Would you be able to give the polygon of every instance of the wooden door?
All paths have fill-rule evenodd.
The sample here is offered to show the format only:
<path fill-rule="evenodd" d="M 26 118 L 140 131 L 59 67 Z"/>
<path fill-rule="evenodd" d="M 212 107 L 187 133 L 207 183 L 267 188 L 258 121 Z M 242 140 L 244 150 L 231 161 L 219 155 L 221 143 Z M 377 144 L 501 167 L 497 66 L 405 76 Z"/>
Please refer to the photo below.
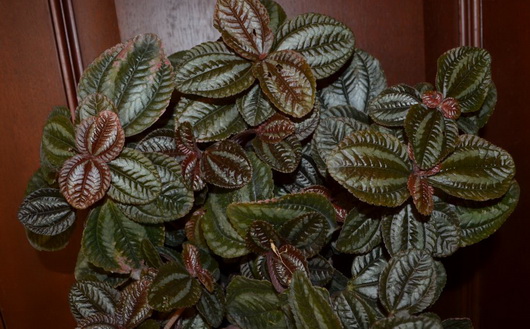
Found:
<path fill-rule="evenodd" d="M 75 84 L 82 70 L 103 50 L 138 33 L 153 32 L 160 35 L 168 53 L 189 48 L 201 42 L 218 38 L 218 34 L 211 25 L 214 0 L 0 0 L 0 108 L 2 119 L 0 134 L 0 182 L 2 187 L 0 202 L 0 312 L 5 328 L 72 328 L 74 323 L 67 306 L 67 294 L 73 279 L 72 273 L 79 244 L 79 232 L 82 225 L 78 225 L 77 237 L 66 250 L 56 253 L 35 252 L 25 240 L 23 228 L 16 220 L 16 213 L 28 178 L 38 166 L 38 145 L 44 120 L 53 105 L 75 106 Z M 478 0 L 277 0 L 286 10 L 289 16 L 310 11 L 320 12 L 335 17 L 350 26 L 356 35 L 356 46 L 366 50 L 381 60 L 390 84 L 433 81 L 437 57 L 445 50 L 462 44 L 477 45 L 482 41 L 481 27 L 483 22 L 484 45 L 492 52 L 494 59 L 494 75 L 499 91 L 499 105 L 485 136 L 513 153 L 519 169 L 518 176 L 523 192 L 522 204 L 528 203 L 530 184 L 525 168 L 528 163 L 527 149 L 530 139 L 520 133 L 529 115 L 525 110 L 523 78 L 530 74 L 528 63 L 530 28 L 525 25 L 530 17 L 530 4 L 524 1 Z M 524 294 L 530 293 L 530 284 L 526 282 L 514 290 L 514 283 L 530 276 L 529 263 L 524 261 L 525 235 L 529 227 L 521 206 L 497 235 L 483 244 L 461 250 L 447 261 L 449 280 L 446 292 L 435 308 L 444 316 L 472 316 L 478 328 L 515 327 L 525 311 Z M 509 309 L 517 316 L 510 317 Z"/>

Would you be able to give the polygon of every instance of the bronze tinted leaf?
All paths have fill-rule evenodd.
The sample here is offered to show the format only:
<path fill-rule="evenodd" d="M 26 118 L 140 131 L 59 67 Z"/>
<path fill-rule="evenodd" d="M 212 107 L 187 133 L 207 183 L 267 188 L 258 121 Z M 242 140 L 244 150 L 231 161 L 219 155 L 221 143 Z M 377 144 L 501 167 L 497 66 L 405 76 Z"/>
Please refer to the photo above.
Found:
<path fill-rule="evenodd" d="M 201 165 L 200 158 L 194 153 L 192 153 L 187 155 L 183 161 L 181 162 L 182 174 L 184 182 L 188 187 L 194 191 L 199 191 L 203 189 L 206 185 L 203 174 L 201 169 Z"/>
<path fill-rule="evenodd" d="M 259 138 L 266 143 L 277 143 L 281 141 L 287 137 L 295 132 L 295 127 L 294 123 L 284 116 L 280 114 L 276 114 L 271 118 L 261 125 L 256 129 L 256 133 Z"/>
<path fill-rule="evenodd" d="M 271 280 L 277 291 L 283 291 L 290 283 L 295 272 L 300 271 L 307 273 L 307 261 L 302 252 L 292 245 L 285 245 L 279 248 L 274 247 L 272 251 L 267 256 L 267 264 Z"/>
<path fill-rule="evenodd" d="M 260 86 L 271 102 L 281 111 L 293 117 L 300 118 L 308 114 L 313 108 L 315 100 L 316 90 L 316 80 L 309 65 L 303 56 L 296 52 L 291 50 L 283 50 L 271 54 L 264 60 L 254 64 L 253 68 L 253 72 L 260 82 Z"/>
<path fill-rule="evenodd" d="M 308 258 L 314 256 L 319 253 L 322 248 L 327 241 L 327 227 L 328 225 L 325 217 L 321 214 L 317 212 L 310 212 L 295 218 L 283 224 L 280 229 L 279 232 L 289 243 L 297 248 Z"/>
<path fill-rule="evenodd" d="M 229 140 L 224 140 L 209 147 L 205 150 L 201 159 L 201 170 L 206 181 L 217 186 L 227 188 L 238 188 L 247 184 L 250 180 L 252 176 L 252 167 L 250 161 L 242 147 L 238 144 Z"/>
<path fill-rule="evenodd" d="M 128 285 L 122 292 L 120 297 L 119 308 L 116 316 L 121 319 L 125 328 L 135 328 L 152 314 L 152 309 L 148 302 L 148 295 L 152 280 L 147 276 Z"/>
<path fill-rule="evenodd" d="M 178 155 L 185 156 L 192 154 L 197 154 L 200 152 L 196 145 L 196 139 L 195 139 L 192 125 L 188 122 L 185 122 L 178 125 L 176 129 L 175 136 L 176 151 Z"/>
<path fill-rule="evenodd" d="M 273 144 L 269 144 L 262 141 L 261 139 L 257 138 L 253 140 L 252 145 L 258 157 L 267 164 L 271 166 L 275 170 L 284 173 L 290 173 L 296 170 L 301 159 L 302 153 L 300 141 L 297 140 L 296 137 L 291 135 L 280 142 Z"/>
<path fill-rule="evenodd" d="M 272 245 L 278 246 L 281 245 L 281 239 L 275 229 L 273 225 L 267 222 L 259 220 L 255 220 L 251 225 L 246 236 L 246 243 L 248 248 L 253 252 L 259 254 L 263 254 L 268 252 L 272 250 Z"/>
<path fill-rule="evenodd" d="M 125 141 L 125 136 L 117 114 L 110 111 L 103 111 L 94 117 L 90 117 L 82 121 L 76 128 L 76 145 L 79 152 L 83 154 L 89 154 L 105 162 L 111 161 L 119 155 L 123 148 Z"/>
<path fill-rule="evenodd" d="M 260 124 L 270 117 L 276 112 L 272 104 L 263 93 L 258 83 L 245 93 L 245 95 L 238 99 L 236 103 L 238 111 L 239 111 L 243 118 L 248 124 L 252 126 L 256 126 Z"/>
<path fill-rule="evenodd" d="M 272 45 L 274 36 L 269 26 L 270 20 L 266 7 L 258 0 L 218 0 L 216 6 L 214 14 L 214 25 L 222 35 L 223 41 L 239 54 L 244 57 L 251 60 L 263 59 L 268 53 Z"/>
<path fill-rule="evenodd" d="M 61 192 L 69 203 L 75 208 L 80 209 L 85 209 L 92 205 L 103 197 L 110 186 L 111 176 L 109 167 L 100 159 L 85 155 L 76 155 L 64 163 L 59 174 L 59 183 Z"/>
<path fill-rule="evenodd" d="M 97 116 L 100 112 L 107 111 L 118 112 L 111 100 L 106 96 L 102 94 L 98 93 L 94 93 L 87 96 L 80 102 L 76 109 L 76 122 L 78 123 L 92 116 Z"/>
<path fill-rule="evenodd" d="M 434 193 L 434 189 L 427 179 L 426 177 L 422 177 L 415 174 L 410 174 L 408 181 L 408 189 L 412 197 L 414 204 L 419 212 L 424 215 L 430 215 L 434 208 L 434 201 L 433 197 Z"/>

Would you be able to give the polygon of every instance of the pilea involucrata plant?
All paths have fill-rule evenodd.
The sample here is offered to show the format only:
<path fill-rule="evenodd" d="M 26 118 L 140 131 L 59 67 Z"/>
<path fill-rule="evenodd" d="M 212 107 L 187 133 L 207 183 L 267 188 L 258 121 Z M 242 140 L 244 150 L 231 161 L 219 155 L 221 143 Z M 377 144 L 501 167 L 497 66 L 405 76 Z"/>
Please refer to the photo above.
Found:
<path fill-rule="evenodd" d="M 167 57 L 157 36 L 143 34 L 107 50 L 88 67 L 79 81 L 77 109 L 54 108 L 44 128 L 41 149 L 41 167 L 31 179 L 18 215 L 33 246 L 40 250 L 56 250 L 65 247 L 74 228 L 77 210 L 88 209 L 82 218 L 84 229 L 75 275 L 78 281 L 70 290 L 70 306 L 80 328 L 380 328 L 471 328 L 470 319 L 445 319 L 426 311 L 439 298 L 447 278 L 441 259 L 461 248 L 484 239 L 499 228 L 517 205 L 519 193 L 513 160 L 506 151 L 475 135 L 492 114 L 497 97 L 490 70 L 490 55 L 483 49 L 464 47 L 450 50 L 439 58 L 436 82 L 410 86 L 402 84 L 388 87 L 379 61 L 355 45 L 353 33 L 343 24 L 327 16 L 311 13 L 288 19 L 280 6 L 272 0 L 217 0 L 213 21 L 222 38 Z"/>

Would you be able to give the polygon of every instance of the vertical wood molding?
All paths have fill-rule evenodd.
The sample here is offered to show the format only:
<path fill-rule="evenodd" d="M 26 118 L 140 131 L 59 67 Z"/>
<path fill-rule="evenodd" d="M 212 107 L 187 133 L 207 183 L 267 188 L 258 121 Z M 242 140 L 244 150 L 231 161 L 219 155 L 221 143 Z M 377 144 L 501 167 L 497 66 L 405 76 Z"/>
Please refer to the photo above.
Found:
<path fill-rule="evenodd" d="M 77 105 L 76 87 L 83 70 L 83 66 L 73 8 L 71 0 L 48 0 L 49 5 L 56 45 L 65 92 L 67 100 L 67 104 L 72 114 L 72 119 L 74 119 L 74 112 Z"/>
<path fill-rule="evenodd" d="M 464 46 L 483 47 L 483 35 L 482 12 L 482 0 L 459 0 L 459 20 L 460 24 L 459 28 L 460 40 L 460 45 Z"/>

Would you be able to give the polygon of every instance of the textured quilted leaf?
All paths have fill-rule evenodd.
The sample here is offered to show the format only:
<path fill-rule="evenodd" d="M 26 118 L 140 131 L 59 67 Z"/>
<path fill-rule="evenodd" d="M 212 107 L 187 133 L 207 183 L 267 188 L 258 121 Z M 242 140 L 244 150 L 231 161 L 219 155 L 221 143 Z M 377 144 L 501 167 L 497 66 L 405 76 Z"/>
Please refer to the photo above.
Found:
<path fill-rule="evenodd" d="M 332 280 L 335 270 L 328 260 L 324 257 L 317 254 L 316 256 L 308 260 L 308 269 L 309 277 L 313 285 L 325 286 Z"/>
<path fill-rule="evenodd" d="M 487 123 L 495 108 L 497 101 L 497 90 L 495 84 L 491 82 L 486 98 L 483 103 L 479 110 L 471 113 L 466 113 L 460 116 L 457 122 L 459 127 L 464 133 L 469 134 L 478 134 L 479 129 L 483 128 Z"/>
<path fill-rule="evenodd" d="M 327 118 L 342 117 L 350 118 L 360 123 L 370 125 L 372 121 L 368 114 L 359 110 L 352 106 L 348 105 L 337 105 L 324 109 L 321 113 L 320 117 L 321 121 Z"/>
<path fill-rule="evenodd" d="M 253 61 L 264 58 L 268 54 L 273 42 L 274 36 L 269 26 L 270 20 L 266 7 L 258 0 L 218 0 L 216 6 L 214 14 L 214 25 L 221 34 L 224 42 L 242 56 Z"/>
<path fill-rule="evenodd" d="M 121 324 L 120 320 L 112 316 L 105 314 L 97 313 L 90 317 L 82 320 L 77 323 L 77 328 L 82 329 L 95 329 L 93 328 L 102 329 L 113 329 L 120 328 Z"/>
<path fill-rule="evenodd" d="M 103 162 L 97 158 L 85 155 L 76 155 L 64 163 L 59 174 L 59 183 L 61 192 L 69 203 L 75 208 L 80 209 L 85 209 L 92 205 L 103 197 L 109 188 L 111 183 L 111 173 L 109 167 Z"/>
<path fill-rule="evenodd" d="M 130 218 L 135 221 L 142 223 L 159 223 L 171 221 L 182 217 L 190 211 L 193 205 L 194 198 L 193 193 L 184 183 L 182 178 L 180 165 L 172 158 L 163 154 L 153 153 L 146 153 L 145 156 L 152 162 L 156 169 L 161 182 L 161 190 L 160 195 L 151 202 L 146 204 L 136 205 L 132 205 L 118 204 L 121 210 Z"/>
<path fill-rule="evenodd" d="M 201 293 L 201 287 L 197 280 L 191 277 L 184 266 L 181 262 L 171 262 L 163 265 L 160 269 L 151 286 L 148 297 L 149 303 L 153 308 L 159 311 L 167 312 L 177 308 L 188 307 L 195 305 L 199 300 Z"/>
<path fill-rule="evenodd" d="M 438 68 L 436 80 L 436 84 L 437 90 L 441 91 L 445 97 L 452 97 L 457 99 L 461 107 L 462 112 L 473 112 L 479 110 L 487 95 L 491 81 L 491 56 L 486 50 L 472 47 L 460 47 L 448 51 L 438 58 Z"/>
<path fill-rule="evenodd" d="M 383 216 L 383 214 L 372 207 L 366 207 L 362 208 L 353 208 L 346 217 L 339 236 L 336 241 L 335 246 L 339 252 L 347 253 L 362 254 L 370 251 L 381 242 L 380 228 L 380 221 Z"/>
<path fill-rule="evenodd" d="M 114 289 L 110 284 L 96 281 L 79 281 L 74 284 L 70 290 L 69 299 L 70 308 L 77 321 L 99 313 L 107 314 L 113 316 L 116 312 L 117 306 L 119 301 L 120 295 L 119 291 Z"/>
<path fill-rule="evenodd" d="M 296 328 L 313 329 L 323 329 L 340 328 L 342 327 L 339 319 L 333 311 L 329 301 L 329 295 L 326 290 L 321 290 L 322 288 L 313 287 L 311 283 L 303 272 L 298 271 L 294 274 L 289 293 L 289 302 L 296 324 Z"/>
<path fill-rule="evenodd" d="M 278 292 L 283 292 L 289 285 L 295 272 L 299 271 L 307 274 L 308 276 L 307 261 L 302 252 L 292 245 L 284 245 L 279 248 L 273 247 L 273 250 L 266 255 L 268 272 L 273 285 Z"/>
<path fill-rule="evenodd" d="M 288 136 L 293 134 L 295 131 L 295 124 L 286 117 L 280 114 L 276 114 L 271 118 L 261 125 L 256 129 L 256 133 L 259 138 L 266 143 L 276 143 L 280 142 Z"/>
<path fill-rule="evenodd" d="M 177 155 L 175 139 L 175 133 L 173 129 L 165 128 L 160 128 L 162 129 L 157 129 L 148 134 L 136 145 L 135 149 L 143 153 L 147 153 L 154 152 L 175 156 Z"/>
<path fill-rule="evenodd" d="M 290 328 L 288 325 L 287 315 L 283 312 L 282 307 L 284 303 L 277 294 L 270 282 L 250 279 L 240 276 L 235 276 L 228 285 L 226 299 L 227 317 L 233 323 L 244 329 L 256 328 L 269 329 L 283 329 Z"/>
<path fill-rule="evenodd" d="M 222 287 L 216 284 L 214 291 L 210 293 L 210 292 L 203 288 L 200 299 L 196 306 L 200 314 L 201 314 L 208 324 L 215 328 L 220 326 L 224 318 L 225 314 L 225 300 L 224 291 Z"/>
<path fill-rule="evenodd" d="M 316 129 L 319 123 L 320 119 L 321 106 L 319 101 L 315 99 L 315 104 L 313 109 L 309 115 L 303 118 L 299 119 L 292 119 L 295 126 L 295 131 L 294 133 L 298 140 L 302 141 L 308 138 Z"/>
<path fill-rule="evenodd" d="M 330 108 L 335 106 L 344 105 L 352 106 L 359 111 L 365 113 L 369 102 L 375 97 L 381 93 L 386 86 L 386 79 L 379 61 L 368 53 L 359 49 L 355 49 L 351 62 L 341 75 L 332 83 L 320 91 L 320 97 L 325 108 Z"/>
<path fill-rule="evenodd" d="M 345 290 L 338 295 L 333 301 L 333 307 L 342 322 L 343 328 L 348 329 L 370 329 L 372 324 L 378 319 L 382 317 L 381 313 L 378 309 L 376 304 L 353 292 Z"/>
<path fill-rule="evenodd" d="M 378 299 L 378 290 L 379 280 L 381 273 L 388 263 L 381 247 L 376 247 L 368 253 L 355 257 L 352 264 L 351 271 L 352 276 L 348 284 L 348 288 L 352 291 L 374 301 Z"/>
<path fill-rule="evenodd" d="M 58 189 L 52 188 L 41 188 L 26 196 L 18 212 L 18 218 L 23 225 L 30 231 L 36 234 L 49 236 L 61 234 L 70 228 L 74 224 L 76 217 L 74 210 L 66 200 Z"/>
<path fill-rule="evenodd" d="M 258 78 L 262 90 L 273 104 L 281 111 L 293 117 L 300 118 L 308 114 L 313 108 L 315 102 L 316 88 L 316 81 L 309 65 L 303 56 L 292 50 L 282 50 L 271 54 L 265 60 L 255 63 L 253 67 L 253 74 Z"/>
<path fill-rule="evenodd" d="M 245 237 L 246 239 L 247 247 L 254 253 L 260 254 L 264 254 L 272 250 L 272 245 L 277 246 L 282 245 L 282 240 L 272 224 L 264 221 L 259 220 L 255 220 L 250 226 L 248 231 Z"/>
<path fill-rule="evenodd" d="M 328 77 L 339 70 L 353 54 L 355 40 L 353 34 L 347 26 L 332 18 L 324 15 L 313 13 L 308 13 L 294 17 L 283 24 L 276 34 L 276 39 L 275 50 L 294 50 L 303 55 L 312 69 L 316 78 L 320 79 Z"/>
<path fill-rule="evenodd" d="M 117 113 L 117 110 L 111 100 L 103 94 L 95 93 L 87 96 L 81 101 L 76 109 L 76 122 L 78 123 L 92 116 L 97 116 L 101 112 L 105 111 L 109 111 Z"/>
<path fill-rule="evenodd" d="M 200 191 L 206 186 L 206 182 L 203 174 L 201 168 L 201 164 L 200 159 L 195 153 L 190 154 L 181 162 L 182 174 L 184 181 L 187 186 L 194 191 Z"/>
<path fill-rule="evenodd" d="M 343 140 L 327 159 L 327 165 L 330 175 L 359 199 L 370 204 L 394 207 L 401 204 L 410 196 L 406 186 L 410 172 L 410 166 L 405 146 L 396 138 L 390 135 L 366 130 L 354 133 Z"/>
<path fill-rule="evenodd" d="M 231 96 L 239 93 L 250 87 L 255 80 L 251 71 L 251 63 L 236 54 L 221 42 L 207 42 L 198 45 L 188 51 L 186 54 L 182 64 L 178 66 L 175 73 L 177 90 L 186 94 L 192 94 L 215 98 L 221 98 Z"/>
<path fill-rule="evenodd" d="M 271 144 L 265 142 L 258 138 L 256 138 L 252 141 L 252 145 L 257 156 L 263 161 L 277 171 L 284 173 L 292 173 L 298 166 L 302 155 L 301 144 L 296 137 L 291 135 L 277 143 Z"/>
<path fill-rule="evenodd" d="M 180 103 L 175 107 L 176 127 L 184 122 L 189 122 L 193 128 L 193 132 L 195 137 L 198 142 L 206 142 L 217 141 L 226 139 L 232 135 L 242 132 L 246 128 L 246 124 L 239 113 L 235 104 L 227 104 L 219 105 L 197 101 L 185 98 L 181 98 Z"/>
<path fill-rule="evenodd" d="M 75 138 L 74 127 L 72 123 L 69 110 L 64 107 L 56 107 L 50 114 L 44 127 L 41 145 L 41 157 L 44 157 L 49 164 L 55 168 L 60 168 L 64 163 L 67 160 L 75 154 Z"/>
<path fill-rule="evenodd" d="M 145 227 L 128 219 L 111 200 L 107 200 L 103 205 L 92 210 L 88 217 L 82 240 L 82 245 L 83 251 L 87 258 L 91 263 L 108 271 L 120 273 L 129 273 L 131 270 L 140 268 L 142 264 L 142 258 L 141 241 L 146 238 L 148 233 Z"/>
<path fill-rule="evenodd" d="M 206 181 L 214 185 L 225 188 L 238 188 L 247 184 L 250 180 L 252 176 L 252 167 L 250 161 L 242 147 L 235 142 L 228 140 L 224 140 L 209 147 L 205 150 L 201 159 L 201 170 Z"/>
<path fill-rule="evenodd" d="M 431 214 L 434 208 L 434 189 L 427 179 L 427 178 L 414 173 L 409 176 L 407 186 L 410 193 L 415 206 L 419 213 L 427 216 Z"/>
<path fill-rule="evenodd" d="M 357 131 L 368 129 L 368 126 L 353 119 L 344 117 L 333 117 L 331 118 L 327 118 L 321 121 L 314 135 L 313 139 L 319 156 L 323 159 L 328 159 L 329 155 L 345 137 Z"/>
<path fill-rule="evenodd" d="M 428 109 L 420 105 L 414 105 L 409 109 L 405 122 L 405 129 L 414 157 L 416 164 L 422 169 L 426 170 L 432 168 L 437 164 L 448 154 L 453 150 L 456 145 L 458 134 L 458 127 L 454 120 L 444 118 L 441 112 L 433 109 Z"/>
<path fill-rule="evenodd" d="M 439 173 L 428 178 L 431 183 L 436 187 L 451 195 L 461 198 L 478 201 L 482 201 L 500 197 L 506 193 L 510 186 L 515 173 L 515 165 L 511 156 L 504 150 L 494 145 L 483 139 L 473 135 L 460 135 L 455 151 L 444 160 L 441 164 Z"/>
<path fill-rule="evenodd" d="M 289 243 L 300 250 L 308 258 L 318 254 L 327 241 L 327 236 L 326 231 L 327 225 L 326 218 L 321 214 L 317 212 L 311 212 L 292 219 L 283 224 L 280 229 L 279 232 Z"/>
<path fill-rule="evenodd" d="M 275 111 L 272 104 L 265 96 L 260 88 L 259 84 L 257 84 L 249 90 L 246 94 L 237 100 L 236 105 L 238 110 L 242 116 L 245 121 L 251 126 L 256 126 L 262 123 L 273 115 Z"/>
<path fill-rule="evenodd" d="M 124 328 L 135 328 L 152 314 L 152 309 L 148 302 L 148 294 L 152 281 L 150 277 L 147 276 L 130 284 L 121 292 L 119 307 L 117 316 L 122 320 Z"/>
<path fill-rule="evenodd" d="M 408 111 L 411 106 L 421 103 L 421 95 L 417 90 L 407 85 L 401 84 L 386 89 L 370 102 L 367 109 L 370 116 L 376 123 L 386 126 L 402 126 Z"/>
<path fill-rule="evenodd" d="M 380 278 L 379 288 L 380 300 L 386 310 L 392 314 L 405 310 L 412 314 L 420 312 L 431 304 L 436 299 L 437 283 L 437 271 L 435 262 L 427 251 L 411 250 L 400 254 L 393 257 L 383 271 Z"/>
<path fill-rule="evenodd" d="M 110 170 L 112 179 L 108 194 L 112 198 L 120 203 L 131 204 L 145 204 L 151 202 L 161 194 L 161 182 L 155 165 L 144 155 L 140 152 L 129 148 L 124 148 L 120 156 L 109 163 Z"/>
<path fill-rule="evenodd" d="M 90 117 L 82 121 L 76 128 L 76 142 L 77 150 L 83 154 L 89 154 L 99 159 L 104 162 L 110 161 L 116 158 L 122 150 L 125 143 L 125 136 L 117 114 L 110 111 L 104 111 L 99 113 L 94 117 Z"/>
<path fill-rule="evenodd" d="M 200 150 L 197 147 L 192 125 L 188 122 L 183 122 L 176 127 L 175 136 L 176 153 L 181 156 L 186 156 L 192 154 L 196 155 L 200 154 Z"/>

